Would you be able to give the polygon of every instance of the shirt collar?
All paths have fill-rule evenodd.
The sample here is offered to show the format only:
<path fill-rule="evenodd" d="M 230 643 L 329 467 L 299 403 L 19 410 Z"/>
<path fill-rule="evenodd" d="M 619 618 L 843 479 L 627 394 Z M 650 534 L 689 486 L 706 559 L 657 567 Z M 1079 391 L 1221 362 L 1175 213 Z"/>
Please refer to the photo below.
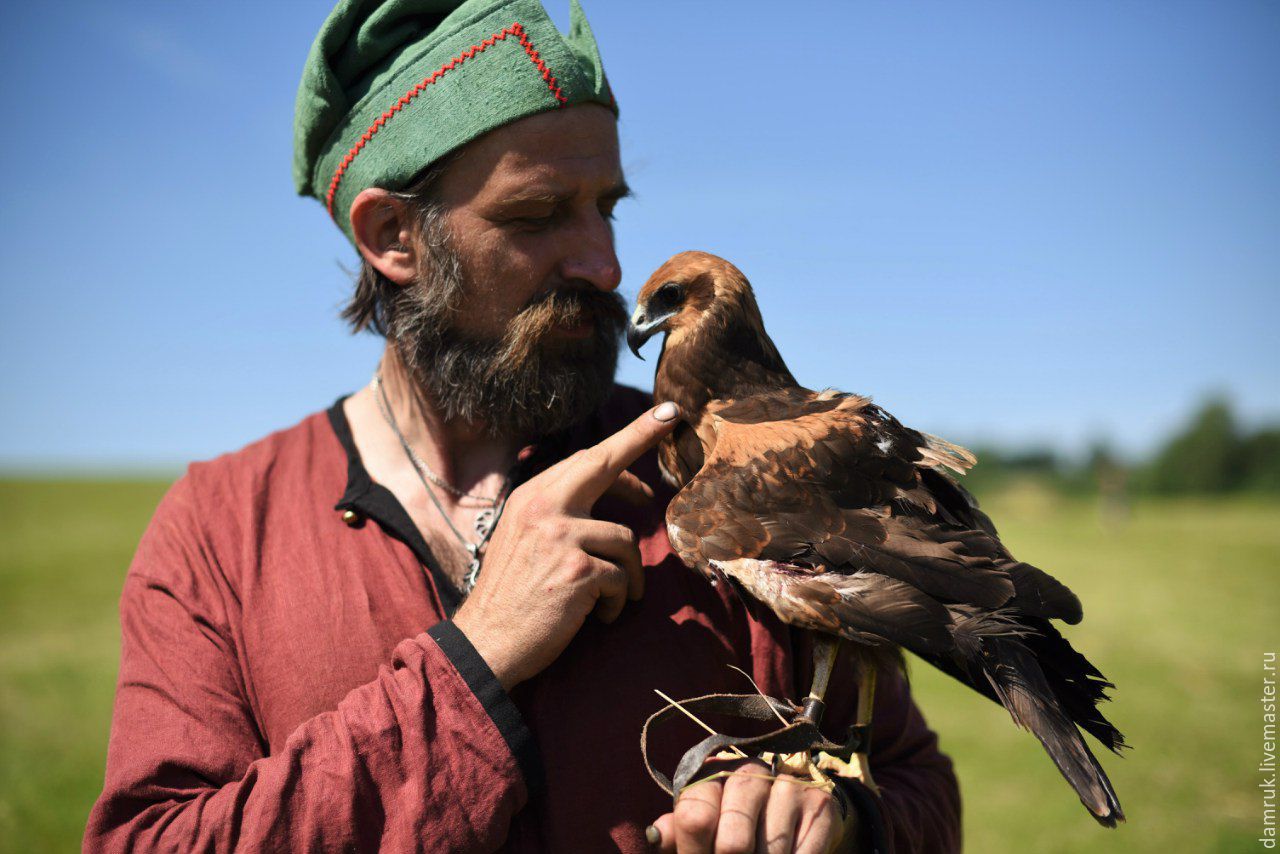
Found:
<path fill-rule="evenodd" d="M 394 494 L 384 486 L 373 481 L 360 458 L 343 404 L 349 395 L 343 395 L 327 411 L 330 424 L 347 457 L 347 486 L 333 509 L 346 514 L 344 518 L 353 527 L 361 527 L 367 519 L 372 519 L 389 535 L 406 544 L 431 576 L 442 611 L 451 618 L 465 597 L 444 572 L 418 528 Z M 598 440 L 602 423 L 601 415 L 597 413 L 583 424 L 546 438 L 534 446 L 534 452 L 513 471 L 513 482 L 517 485 L 580 448 L 586 447 Z"/>

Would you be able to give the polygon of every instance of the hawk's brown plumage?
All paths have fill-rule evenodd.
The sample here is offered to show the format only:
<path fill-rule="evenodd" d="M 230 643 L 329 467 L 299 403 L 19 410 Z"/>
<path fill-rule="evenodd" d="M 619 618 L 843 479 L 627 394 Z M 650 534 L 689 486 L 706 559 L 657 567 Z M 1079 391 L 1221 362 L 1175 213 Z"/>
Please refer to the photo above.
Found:
<path fill-rule="evenodd" d="M 904 426 L 867 398 L 833 391 L 815 392 L 798 385 L 767 335 L 749 284 L 737 267 L 713 255 L 689 251 L 671 258 L 642 287 L 628 337 L 634 350 L 658 331 L 666 333 L 655 381 L 655 398 L 678 402 L 687 421 L 658 447 L 663 474 L 680 489 L 667 510 L 668 536 L 683 561 L 709 578 L 723 577 L 792 624 L 871 647 L 910 650 L 1004 706 L 1018 724 L 1034 732 L 1094 817 L 1109 827 L 1124 817 L 1108 779 L 1075 727 L 1080 726 L 1117 753 L 1124 739 L 1096 708 L 1111 684 L 1051 626 L 1051 618 L 1074 624 L 1082 618 L 1080 603 L 1071 591 L 1043 571 L 1013 559 L 974 500 L 946 471 L 962 472 L 977 462 L 968 451 Z"/>

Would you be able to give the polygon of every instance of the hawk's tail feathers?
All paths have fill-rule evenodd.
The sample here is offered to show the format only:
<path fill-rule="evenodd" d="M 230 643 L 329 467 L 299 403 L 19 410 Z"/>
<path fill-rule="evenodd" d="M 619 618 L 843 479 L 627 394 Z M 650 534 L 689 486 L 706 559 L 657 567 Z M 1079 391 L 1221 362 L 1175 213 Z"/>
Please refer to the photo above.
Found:
<path fill-rule="evenodd" d="M 1084 805 L 1100 824 L 1111 828 L 1125 819 L 1120 803 L 1105 772 L 1086 744 L 1078 729 L 1064 711 L 1033 655 L 1020 641 L 992 636 L 984 646 L 983 669 L 1003 706 L 1008 710 L 1015 723 L 1031 732 L 1040 740 L 1050 757 L 1077 794 Z"/>
<path fill-rule="evenodd" d="M 1106 692 L 1115 686 L 1064 638 L 1048 620 L 1026 620 L 1036 631 L 1025 640 L 1067 714 L 1074 723 L 1096 738 L 1111 751 L 1117 753 L 1128 747 L 1122 734 L 1100 711 L 1099 704 L 1110 699 Z"/>

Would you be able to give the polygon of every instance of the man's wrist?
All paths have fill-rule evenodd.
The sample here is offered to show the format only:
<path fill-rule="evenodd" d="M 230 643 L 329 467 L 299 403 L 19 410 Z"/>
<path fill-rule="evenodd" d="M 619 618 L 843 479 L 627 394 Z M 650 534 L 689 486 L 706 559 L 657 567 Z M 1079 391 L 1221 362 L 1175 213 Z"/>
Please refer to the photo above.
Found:
<path fill-rule="evenodd" d="M 517 663 L 508 651 L 509 645 L 502 642 L 501 637 L 487 631 L 483 625 L 473 619 L 464 606 L 454 617 L 452 622 L 466 637 L 478 655 L 482 658 L 504 690 L 509 692 L 524 679 L 517 674 Z"/>

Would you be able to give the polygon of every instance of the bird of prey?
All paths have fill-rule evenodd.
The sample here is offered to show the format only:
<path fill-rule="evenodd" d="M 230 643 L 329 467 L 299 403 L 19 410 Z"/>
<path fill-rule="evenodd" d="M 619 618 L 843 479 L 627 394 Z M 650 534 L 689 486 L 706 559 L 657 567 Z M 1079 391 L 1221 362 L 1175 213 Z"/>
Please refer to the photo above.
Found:
<path fill-rule="evenodd" d="M 822 699 L 838 643 L 852 642 L 864 662 L 858 722 L 868 720 L 876 667 L 902 666 L 901 649 L 906 649 L 1006 708 L 1016 724 L 1033 732 L 1096 821 L 1111 828 L 1125 817 L 1110 782 L 1079 731 L 1083 729 L 1116 754 L 1124 745 L 1122 734 L 1096 709 L 1113 685 L 1059 633 L 1050 620 L 1075 624 L 1083 618 L 1080 602 L 1068 588 L 1040 569 L 1015 559 L 999 539 L 991 521 L 947 470 L 963 473 L 977 461 L 967 450 L 905 426 L 866 397 L 829 390 L 818 392 L 799 386 L 767 334 L 749 281 L 734 265 L 712 254 L 684 251 L 663 264 L 642 287 L 626 336 L 635 354 L 650 337 L 666 333 L 655 376 L 654 398 L 679 403 L 684 421 L 657 449 L 662 473 L 678 490 L 665 513 L 669 540 L 682 561 L 711 580 L 726 579 L 737 592 L 772 609 L 784 622 L 816 633 L 814 698 Z M 849 775 L 869 778 L 862 753 Z"/>

